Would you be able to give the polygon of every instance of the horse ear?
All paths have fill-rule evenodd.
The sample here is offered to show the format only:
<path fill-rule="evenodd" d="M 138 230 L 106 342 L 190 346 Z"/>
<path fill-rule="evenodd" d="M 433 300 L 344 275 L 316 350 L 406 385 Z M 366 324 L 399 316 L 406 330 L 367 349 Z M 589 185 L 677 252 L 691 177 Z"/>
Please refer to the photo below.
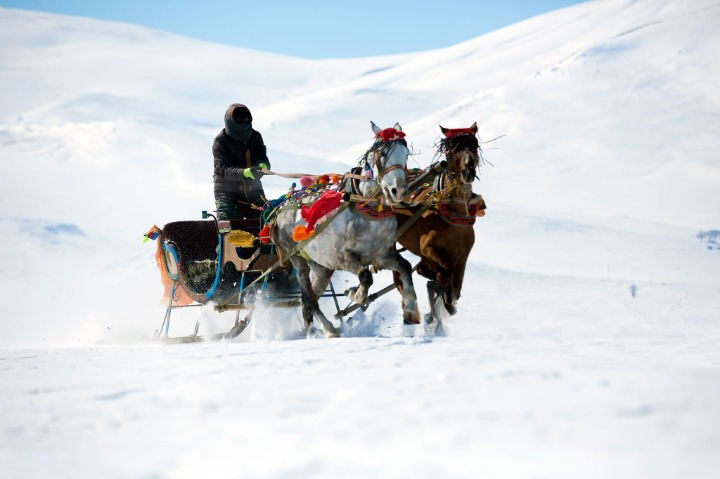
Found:
<path fill-rule="evenodd" d="M 381 131 L 383 131 L 372 121 L 370 121 L 372 130 L 375 134 L 377 134 Z"/>
<path fill-rule="evenodd" d="M 442 133 L 445 134 L 448 130 L 449 129 L 445 128 L 441 125 L 439 125 L 440 128 Z"/>
<path fill-rule="evenodd" d="M 393 128 L 398 131 L 402 132 L 402 128 L 400 124 L 398 123 L 400 122 L 396 122 L 396 123 Z"/>
<path fill-rule="evenodd" d="M 475 121 L 471 126 L 470 128 L 473 133 L 476 134 L 477 134 L 478 130 L 477 124 Z"/>

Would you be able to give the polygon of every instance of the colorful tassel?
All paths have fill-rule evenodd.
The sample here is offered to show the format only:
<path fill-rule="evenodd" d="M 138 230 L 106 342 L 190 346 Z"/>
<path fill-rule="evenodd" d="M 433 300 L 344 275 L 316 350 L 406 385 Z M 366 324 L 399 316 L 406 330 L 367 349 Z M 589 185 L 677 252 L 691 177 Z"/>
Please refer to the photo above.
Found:
<path fill-rule="evenodd" d="M 161 230 L 155 225 L 144 235 L 143 244 L 147 242 L 149 240 L 156 240 L 161 232 Z"/>
<path fill-rule="evenodd" d="M 241 230 L 232 230 L 231 232 L 227 233 L 226 238 L 228 241 L 236 247 L 243 247 L 248 248 L 253 246 L 255 238 L 251 233 Z"/>
<path fill-rule="evenodd" d="M 270 243 L 270 225 L 266 224 L 262 229 L 259 234 L 259 236 L 261 243 L 266 244 Z"/>
<path fill-rule="evenodd" d="M 304 225 L 299 225 L 294 228 L 293 232 L 292 237 L 294 241 L 299 242 L 305 240 L 309 238 L 313 235 L 313 232 L 308 232 Z"/>

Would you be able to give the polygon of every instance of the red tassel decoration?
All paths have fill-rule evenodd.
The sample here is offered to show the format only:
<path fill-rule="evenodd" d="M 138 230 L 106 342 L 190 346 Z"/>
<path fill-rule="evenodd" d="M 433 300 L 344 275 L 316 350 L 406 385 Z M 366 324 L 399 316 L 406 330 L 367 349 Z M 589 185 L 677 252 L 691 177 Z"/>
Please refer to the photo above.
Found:
<path fill-rule="evenodd" d="M 266 224 L 262 229 L 259 234 L 260 241 L 264 244 L 268 244 L 270 241 L 270 228 L 269 224 Z"/>

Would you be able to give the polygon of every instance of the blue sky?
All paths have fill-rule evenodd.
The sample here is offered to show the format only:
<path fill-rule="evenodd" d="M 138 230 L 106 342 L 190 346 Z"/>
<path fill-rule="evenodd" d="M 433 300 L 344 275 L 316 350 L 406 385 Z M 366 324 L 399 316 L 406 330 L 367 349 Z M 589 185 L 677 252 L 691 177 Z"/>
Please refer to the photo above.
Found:
<path fill-rule="evenodd" d="M 358 0 L 344 1 L 322 0 L 178 0 L 174 1 L 140 0 L 0 0 L 0 6 L 133 23 L 214 42 L 308 58 L 346 58 L 421 51 L 453 45 L 533 16 L 581 2 L 577 0 L 544 0 L 538 1 L 498 0 Z"/>

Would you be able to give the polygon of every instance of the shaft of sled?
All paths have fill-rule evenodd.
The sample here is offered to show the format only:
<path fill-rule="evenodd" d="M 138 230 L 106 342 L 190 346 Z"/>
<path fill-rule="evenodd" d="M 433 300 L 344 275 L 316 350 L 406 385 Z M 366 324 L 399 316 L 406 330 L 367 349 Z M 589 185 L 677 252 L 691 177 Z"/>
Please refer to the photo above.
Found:
<path fill-rule="evenodd" d="M 376 292 L 369 295 L 366 302 L 363 304 L 359 304 L 355 303 L 347 307 L 343 310 L 335 314 L 335 318 L 341 318 L 369 304 L 377 299 L 381 296 L 396 288 L 395 284 L 390 284 L 381 290 Z"/>
<path fill-rule="evenodd" d="M 343 310 L 338 312 L 335 316 L 338 319 L 365 306 L 369 304 L 390 291 L 396 288 L 396 285 L 393 283 L 380 290 L 375 293 L 369 295 L 367 301 L 363 304 L 357 304 L 357 303 L 350 305 Z M 420 261 L 412 268 L 411 272 L 415 272 L 420 264 Z M 405 251 L 407 249 L 403 248 L 399 252 Z"/>
<path fill-rule="evenodd" d="M 432 180 L 447 169 L 447 160 L 443 160 L 433 164 L 427 169 L 419 176 L 407 184 L 408 191 L 411 192 L 418 186 L 428 181 Z"/>
<path fill-rule="evenodd" d="M 252 310 L 256 308 L 254 304 L 232 304 L 216 305 L 213 309 L 219 312 L 233 310 Z M 294 299 L 296 300 L 273 302 L 264 303 L 262 304 L 270 308 L 291 308 L 299 306 L 299 299 Z"/>

